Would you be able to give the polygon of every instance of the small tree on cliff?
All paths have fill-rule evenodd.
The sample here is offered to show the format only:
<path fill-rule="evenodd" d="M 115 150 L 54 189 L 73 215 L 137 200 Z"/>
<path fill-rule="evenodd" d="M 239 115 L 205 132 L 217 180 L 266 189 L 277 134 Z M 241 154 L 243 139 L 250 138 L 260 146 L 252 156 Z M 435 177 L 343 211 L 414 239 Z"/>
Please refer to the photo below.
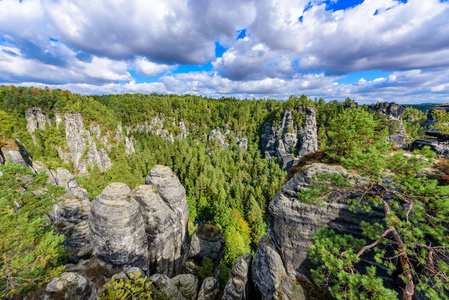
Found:
<path fill-rule="evenodd" d="M 377 276 L 379 269 L 387 270 L 391 276 L 396 271 L 403 283 L 403 299 L 412 299 L 417 289 L 430 299 L 449 299 L 449 186 L 439 186 L 437 181 L 418 175 L 431 166 L 433 153 L 426 149 L 414 155 L 408 155 L 402 151 L 392 152 L 383 139 L 376 138 L 376 122 L 368 112 L 350 110 L 341 114 L 332 122 L 334 126 L 328 134 L 331 140 L 328 150 L 331 157 L 339 162 L 349 170 L 354 170 L 365 177 L 366 184 L 350 187 L 361 195 L 358 199 L 349 200 L 350 208 L 355 211 L 359 209 L 369 211 L 376 207 L 382 208 L 384 212 L 384 222 L 372 224 L 365 222 L 361 223 L 365 239 L 356 239 L 349 235 L 340 235 L 323 227 L 312 240 L 313 244 L 310 249 L 309 256 L 319 267 L 311 272 L 316 283 L 327 288 L 336 299 L 397 299 L 397 293 L 383 285 L 382 279 Z M 317 202 L 324 200 L 326 194 L 333 192 L 344 192 L 345 187 L 336 188 L 332 191 L 323 186 L 327 183 L 323 179 L 320 184 L 300 195 L 308 199 L 314 196 Z M 377 264 L 363 269 L 359 264 L 368 255 L 373 256 Z M 360 138 L 354 131 L 364 133 Z M 364 125 L 372 128 L 363 128 Z M 333 182 L 339 182 L 333 178 Z"/>
<path fill-rule="evenodd" d="M 0 165 L 0 205 L 0 294 L 2 298 L 20 294 L 24 295 L 46 282 L 51 278 L 60 274 L 63 268 L 56 265 L 58 259 L 63 253 L 60 245 L 64 236 L 54 235 L 50 222 L 46 215 L 51 209 L 57 198 L 64 193 L 64 188 L 52 185 L 45 182 L 48 177 L 45 173 L 33 173 L 29 168 L 16 164 Z"/>

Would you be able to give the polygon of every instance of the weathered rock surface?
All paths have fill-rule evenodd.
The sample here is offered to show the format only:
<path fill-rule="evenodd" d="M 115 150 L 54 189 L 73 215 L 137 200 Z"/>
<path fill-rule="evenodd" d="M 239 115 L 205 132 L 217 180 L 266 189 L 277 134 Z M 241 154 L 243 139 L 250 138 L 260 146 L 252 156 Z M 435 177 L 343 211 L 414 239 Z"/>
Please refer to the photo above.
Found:
<path fill-rule="evenodd" d="M 105 149 L 101 147 L 98 151 L 96 144 L 89 131 L 84 128 L 84 121 L 80 113 L 67 112 L 64 117 L 64 122 L 66 133 L 66 139 L 70 152 L 72 161 L 81 174 L 88 174 L 88 165 L 96 163 L 101 168 L 105 170 L 109 168 L 112 164 L 112 163 Z"/>
<path fill-rule="evenodd" d="M 163 274 L 154 274 L 148 279 L 152 282 L 152 286 L 159 292 L 161 292 L 168 296 L 168 299 L 173 300 L 183 300 L 184 298 L 177 288 L 174 283 L 170 278 Z"/>
<path fill-rule="evenodd" d="M 393 102 L 390 103 L 386 102 L 379 103 L 370 105 L 371 109 L 379 113 L 387 116 L 389 120 L 395 123 L 397 130 L 389 136 L 389 141 L 392 141 L 398 147 L 402 148 L 406 146 L 407 137 L 404 125 L 402 120 L 402 116 L 406 109 L 404 105 L 397 104 Z"/>
<path fill-rule="evenodd" d="M 427 115 L 427 119 L 424 123 L 423 126 L 428 127 L 428 128 L 435 124 L 438 120 L 437 119 L 434 115 L 434 112 L 438 110 L 443 110 L 447 112 L 449 112 L 449 104 L 441 104 L 433 107 L 428 111 Z"/>
<path fill-rule="evenodd" d="M 200 264 L 204 258 L 208 257 L 214 262 L 215 270 L 217 270 L 219 264 L 223 256 L 225 241 L 223 234 L 219 228 L 213 225 L 209 224 L 203 223 L 196 229 L 192 236 L 190 244 L 189 259 L 193 259 L 196 264 Z"/>
<path fill-rule="evenodd" d="M 136 188 L 132 193 L 133 199 L 139 203 L 141 214 L 145 223 L 145 231 L 149 249 L 148 254 L 148 258 L 150 265 L 150 273 L 159 273 L 171 276 L 178 271 L 188 254 L 188 231 L 187 227 L 188 219 L 188 206 L 184 188 L 175 174 L 168 167 L 157 165 L 150 172 L 145 181 L 147 185 L 142 185 Z"/>
<path fill-rule="evenodd" d="M 265 159 L 269 160 L 273 157 L 282 159 L 282 169 L 286 170 L 296 163 L 302 157 L 318 150 L 318 144 L 316 118 L 316 110 L 312 107 L 301 107 L 296 110 L 302 120 L 302 124 L 295 124 L 293 117 L 293 108 L 287 108 L 284 113 L 280 125 L 277 127 L 272 124 L 267 123 L 263 126 L 261 138 L 261 145 L 265 155 Z"/>
<path fill-rule="evenodd" d="M 62 299 L 77 300 L 96 300 L 98 296 L 95 286 L 89 278 L 79 273 L 69 272 L 65 272 L 59 277 L 53 278 L 48 284 L 45 290 L 45 294 L 44 299 L 48 300 L 51 299 L 58 300 Z"/>
<path fill-rule="evenodd" d="M 229 134 L 231 134 L 236 144 L 239 145 L 242 150 L 247 151 L 247 141 L 246 137 L 243 137 L 241 133 L 234 131 L 232 131 L 228 129 L 228 125 L 223 126 L 225 127 L 219 127 L 212 130 L 210 132 L 208 136 L 208 140 L 211 141 L 211 140 L 215 140 L 221 145 L 225 148 L 229 147 L 229 143 L 227 142 L 226 141 L 228 137 Z"/>
<path fill-rule="evenodd" d="M 369 213 L 362 211 L 355 213 L 348 210 L 347 200 L 361 195 L 354 189 L 349 189 L 345 192 L 334 191 L 329 197 L 330 201 L 324 205 L 310 205 L 301 202 L 298 192 L 308 188 L 315 183 L 314 174 L 318 173 L 341 174 L 347 174 L 346 170 L 340 166 L 336 166 L 319 163 L 315 163 L 305 167 L 293 176 L 276 195 L 269 206 L 267 228 L 267 234 L 259 240 L 259 249 L 254 259 L 252 274 L 254 282 L 265 297 L 279 290 L 279 282 L 283 283 L 283 289 L 289 290 L 296 289 L 296 284 L 287 278 L 299 278 L 306 281 L 305 276 L 313 265 L 308 261 L 306 252 L 311 244 L 310 240 L 318 229 L 325 227 L 333 229 L 340 234 L 350 234 L 357 238 L 362 238 L 360 225 L 360 221 L 376 222 L 381 223 L 383 215 L 382 210 L 374 210 Z M 360 185 L 365 184 L 359 176 Z M 287 273 L 287 277 L 280 275 Z M 391 277 L 389 282 L 385 284 L 391 284 Z"/>
<path fill-rule="evenodd" d="M 266 300 L 276 299 L 303 300 L 310 299 L 304 290 L 301 285 L 297 284 L 292 275 L 288 275 L 284 267 L 283 261 L 275 248 L 269 235 L 265 234 L 259 241 L 259 247 L 253 260 L 251 273 L 252 279 L 260 292 L 264 296 Z M 282 294 L 282 298 L 278 296 Z"/>
<path fill-rule="evenodd" d="M 93 200 L 91 204 L 91 213 L 89 219 L 89 225 L 91 242 L 93 249 L 93 254 L 102 260 L 115 266 L 123 268 L 129 266 L 133 266 L 141 268 L 144 272 L 148 272 L 148 245 L 143 218 L 140 212 L 140 206 L 138 202 L 130 196 L 131 189 L 124 183 L 112 183 L 104 189 L 102 193 Z"/>
<path fill-rule="evenodd" d="M 157 116 L 149 121 L 132 126 L 133 125 L 125 125 L 128 136 L 131 132 L 150 133 L 154 135 L 158 136 L 173 143 L 174 139 L 173 135 L 166 129 L 165 130 L 164 126 L 165 119 Z M 185 123 L 181 120 L 178 124 L 178 129 L 179 127 L 180 133 L 175 137 L 181 140 L 186 138 L 188 133 L 188 128 Z M 173 121 L 173 127 L 177 126 Z"/>
<path fill-rule="evenodd" d="M 219 285 L 218 281 L 214 278 L 213 277 L 209 277 L 205 279 L 204 280 L 198 294 L 197 300 L 215 300 L 217 297 L 219 293 Z"/>
<path fill-rule="evenodd" d="M 256 291 L 252 287 L 252 282 L 250 276 L 252 256 L 249 253 L 244 255 L 237 258 L 233 266 L 230 277 L 225 287 L 223 294 L 222 300 L 244 300 L 249 299 L 249 296 L 254 295 Z"/>
<path fill-rule="evenodd" d="M 15 145 L 7 145 L 1 148 L 0 151 L 0 155 L 2 163 L 2 164 L 11 163 L 15 163 L 20 164 L 26 166 L 31 166 L 32 162 L 28 152 L 22 147 L 17 146 L 16 144 L 20 144 L 21 143 L 17 141 Z"/>
<path fill-rule="evenodd" d="M 26 127 L 28 131 L 32 136 L 33 141 L 36 142 L 35 137 L 33 134 L 35 130 L 39 128 L 40 129 L 45 130 L 45 128 L 51 124 L 51 120 L 50 119 L 46 114 L 42 113 L 42 109 L 36 107 L 28 109 L 25 113 L 25 117 L 27 121 L 27 123 Z"/>
<path fill-rule="evenodd" d="M 418 149 L 422 149 L 424 146 L 428 146 L 436 153 L 438 157 L 446 159 L 449 159 L 449 139 L 417 139 L 411 143 L 409 147 L 411 152 Z"/>
<path fill-rule="evenodd" d="M 199 282 L 198 280 L 194 275 L 190 274 L 182 274 L 177 276 L 176 276 L 171 279 L 176 287 L 186 300 L 196 300 L 199 286 Z"/>

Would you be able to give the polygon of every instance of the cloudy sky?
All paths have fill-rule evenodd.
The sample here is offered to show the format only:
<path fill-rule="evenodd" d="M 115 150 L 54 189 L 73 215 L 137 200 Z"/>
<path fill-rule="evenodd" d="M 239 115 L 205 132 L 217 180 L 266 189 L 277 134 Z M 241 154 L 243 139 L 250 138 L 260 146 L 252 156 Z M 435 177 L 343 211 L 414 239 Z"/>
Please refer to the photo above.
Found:
<path fill-rule="evenodd" d="M 351 98 L 361 103 L 392 101 L 406 103 L 449 102 L 449 2 L 445 0 L 312 0 L 216 0 L 0 0 L 0 84 L 61 88 L 84 94 L 139 93 L 183 93 L 204 95 L 212 97 L 231 96 L 242 98 L 269 98 L 286 99 L 291 95 L 303 94 L 328 100 Z"/>

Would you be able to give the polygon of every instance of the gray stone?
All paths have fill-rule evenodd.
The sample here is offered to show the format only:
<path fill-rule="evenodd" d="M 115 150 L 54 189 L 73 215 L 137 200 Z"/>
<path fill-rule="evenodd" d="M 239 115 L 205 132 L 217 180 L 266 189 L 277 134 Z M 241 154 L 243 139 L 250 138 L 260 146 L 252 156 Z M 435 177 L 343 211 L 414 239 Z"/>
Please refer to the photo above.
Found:
<path fill-rule="evenodd" d="M 84 128 L 84 124 L 82 116 L 79 113 L 67 112 L 64 117 L 64 123 L 66 131 L 66 140 L 71 154 L 71 158 L 77 169 L 82 174 L 88 174 L 88 166 L 95 163 L 104 170 L 108 169 L 112 164 L 112 163 L 107 154 L 106 150 L 102 148 L 98 150 L 96 144 L 89 131 Z M 94 131 L 99 132 L 96 127 Z M 90 128 L 94 130 L 94 127 Z"/>
<path fill-rule="evenodd" d="M 439 157 L 445 159 L 449 159 L 449 139 L 417 139 L 411 143 L 409 147 L 410 151 L 415 151 L 413 150 L 421 149 L 425 146 L 429 146 L 437 155 Z"/>
<path fill-rule="evenodd" d="M 174 283 L 170 278 L 163 274 L 154 274 L 148 279 L 152 282 L 152 286 L 158 291 L 163 293 L 171 300 L 183 300 L 184 298 L 177 288 Z"/>
<path fill-rule="evenodd" d="M 40 129 L 45 130 L 47 126 L 51 124 L 51 122 L 50 118 L 46 115 L 42 113 L 42 109 L 35 107 L 26 110 L 25 115 L 27 122 L 26 128 L 30 134 L 33 134 L 35 130 L 39 128 Z"/>
<path fill-rule="evenodd" d="M 438 110 L 442 110 L 448 112 L 449 112 L 449 104 L 441 104 L 433 107 L 428 111 L 427 115 L 427 119 L 424 123 L 423 126 L 430 128 L 432 126 L 438 121 L 437 118 L 434 117 L 434 112 Z"/>
<path fill-rule="evenodd" d="M 133 266 L 141 268 L 145 273 L 148 271 L 148 245 L 145 230 L 144 222 L 140 212 L 140 206 L 138 202 L 132 198 L 130 194 L 131 190 L 125 183 L 112 183 L 104 189 L 102 193 L 93 200 L 91 204 L 91 213 L 89 219 L 89 224 L 91 243 L 94 255 L 106 262 L 118 267 L 122 267 Z"/>
<path fill-rule="evenodd" d="M 285 111 L 279 126 L 277 128 L 272 124 L 264 123 L 261 136 L 261 145 L 265 155 L 265 159 L 269 160 L 273 157 L 282 159 L 282 169 L 286 170 L 296 163 L 302 157 L 318 150 L 318 144 L 316 118 L 316 109 L 312 107 L 301 107 L 296 110 L 302 120 L 302 124 L 296 124 L 293 119 L 293 109 L 288 107 Z"/>
<path fill-rule="evenodd" d="M 196 264 L 200 264 L 205 257 L 209 258 L 213 261 L 215 266 L 216 271 L 222 258 L 224 250 L 225 243 L 225 239 L 220 229 L 214 225 L 203 223 L 196 229 L 192 236 L 190 245 L 189 258 L 194 260 Z"/>
<path fill-rule="evenodd" d="M 402 120 L 402 116 L 406 109 L 406 106 L 394 103 L 394 102 L 388 103 L 390 102 L 380 102 L 382 103 L 373 104 L 369 106 L 372 110 L 376 111 L 381 114 L 386 115 L 390 121 L 395 123 L 397 130 L 389 136 L 388 141 L 392 141 L 396 147 L 402 148 L 406 146 L 407 137 L 404 125 Z"/>
<path fill-rule="evenodd" d="M 58 300 L 62 299 L 79 300 L 94 300 L 98 297 L 95 285 L 91 282 L 89 278 L 85 276 L 78 273 L 70 272 L 65 272 L 59 277 L 53 278 L 48 284 L 45 290 L 45 294 L 44 299 L 53 299 Z"/>
<path fill-rule="evenodd" d="M 146 179 L 146 185 L 139 186 L 133 190 L 132 196 L 140 205 L 140 210 L 145 223 L 145 230 L 148 243 L 148 258 L 150 265 L 150 274 L 159 273 L 171 276 L 177 272 L 186 258 L 188 253 L 188 206 L 184 188 L 177 177 L 168 167 L 157 165 L 150 172 Z"/>
<path fill-rule="evenodd" d="M 215 278 L 211 277 L 207 277 L 203 282 L 199 291 L 197 300 L 216 300 L 219 293 L 219 284 L 218 282 Z"/>
<path fill-rule="evenodd" d="M 233 266 L 230 277 L 225 287 L 223 294 L 222 300 L 246 300 L 254 292 L 251 288 L 250 269 L 252 258 L 250 253 L 244 255 L 237 258 Z"/>
<path fill-rule="evenodd" d="M 127 273 L 121 272 L 119 273 L 114 275 L 111 277 L 117 281 L 122 280 L 124 280 L 125 281 L 129 279 L 129 277 L 125 274 Z"/>
<path fill-rule="evenodd" d="M 144 276 L 144 271 L 137 267 L 127 267 L 129 268 L 125 268 L 124 272 L 129 278 L 133 277 L 135 278 Z M 139 277 L 138 275 L 139 273 Z"/>
<path fill-rule="evenodd" d="M 182 274 L 172 278 L 172 280 L 175 285 L 180 292 L 186 300 L 196 300 L 197 298 L 197 294 L 199 286 L 199 282 L 198 280 L 194 275 L 190 274 Z"/>

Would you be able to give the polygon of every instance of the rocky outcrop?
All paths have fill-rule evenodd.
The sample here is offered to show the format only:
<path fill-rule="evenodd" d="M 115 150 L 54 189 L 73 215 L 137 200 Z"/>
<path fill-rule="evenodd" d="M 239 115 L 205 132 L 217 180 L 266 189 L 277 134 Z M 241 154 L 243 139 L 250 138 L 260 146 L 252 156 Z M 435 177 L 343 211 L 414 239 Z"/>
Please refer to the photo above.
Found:
<path fill-rule="evenodd" d="M 357 238 L 362 238 L 361 221 L 382 223 L 383 217 L 383 211 L 376 209 L 368 213 L 364 211 L 351 212 L 346 200 L 361 196 L 356 188 L 348 188 L 346 192 L 338 191 L 332 192 L 329 197 L 329 201 L 323 205 L 314 205 L 303 203 L 298 193 L 309 188 L 316 183 L 314 175 L 323 173 L 348 175 L 344 167 L 315 163 L 304 167 L 289 180 L 276 195 L 269 206 L 267 228 L 267 234 L 259 240 L 259 249 L 254 259 L 252 275 L 254 281 L 264 296 L 273 295 L 273 291 L 279 291 L 281 285 L 283 289 L 296 289 L 295 278 L 307 281 L 308 272 L 314 266 L 308 261 L 306 252 L 311 244 L 310 240 L 320 228 L 325 227 L 333 229 L 340 234 L 350 234 Z M 349 180 L 354 186 L 366 184 L 361 177 L 355 176 L 359 183 L 355 184 L 354 180 Z M 387 285 L 391 283 L 391 278 L 383 278 Z"/>
<path fill-rule="evenodd" d="M 159 273 L 171 276 L 178 271 L 185 259 L 188 253 L 188 231 L 187 227 L 188 219 L 188 207 L 184 188 L 175 174 L 168 167 L 157 165 L 150 172 L 145 181 L 147 185 L 142 185 L 133 190 L 132 198 L 140 204 L 140 211 L 145 223 L 145 230 L 149 248 L 148 254 L 148 258 L 150 265 L 150 273 Z"/>
<path fill-rule="evenodd" d="M 48 284 L 45 290 L 45 294 L 44 299 L 47 300 L 53 299 L 56 300 L 64 299 L 71 300 L 96 300 L 98 296 L 95 286 L 89 278 L 79 273 L 71 272 L 65 272 L 59 277 L 53 278 Z"/>
<path fill-rule="evenodd" d="M 266 123 L 262 128 L 261 141 L 261 145 L 264 152 L 265 159 L 269 160 L 273 157 L 280 158 L 282 162 L 282 169 L 286 170 L 298 161 L 302 157 L 318 150 L 318 144 L 316 118 L 316 109 L 312 107 L 301 107 L 295 110 L 291 108 L 286 109 L 279 125 Z M 300 122 L 298 124 L 298 117 Z"/>
<path fill-rule="evenodd" d="M 381 114 L 386 115 L 391 122 L 395 125 L 395 131 L 389 136 L 388 140 L 393 142 L 396 146 L 401 148 L 406 147 L 407 137 L 404 125 L 402 120 L 402 116 L 406 109 L 404 105 L 397 104 L 393 102 L 390 103 L 386 102 L 380 102 L 382 103 L 373 104 L 369 106 L 372 110 L 376 111 Z"/>
<path fill-rule="evenodd" d="M 35 130 L 39 128 L 40 129 L 45 130 L 47 126 L 51 125 L 51 121 L 50 119 L 46 114 L 42 113 L 42 109 L 36 107 L 28 109 L 25 113 L 25 117 L 27 121 L 27 123 L 26 127 L 29 133 L 33 134 Z"/>
<path fill-rule="evenodd" d="M 190 274 L 182 274 L 177 276 L 176 276 L 171 279 L 174 284 L 186 300 L 196 300 L 199 286 L 199 282 L 198 280 L 194 275 Z"/>
<path fill-rule="evenodd" d="M 223 256 L 225 241 L 223 234 L 219 228 L 213 225 L 209 224 L 203 223 L 196 229 L 192 236 L 190 244 L 189 259 L 193 259 L 196 264 L 201 264 L 204 258 L 210 258 L 214 262 L 215 270 L 216 271 L 221 260 Z"/>
<path fill-rule="evenodd" d="M 140 205 L 131 195 L 131 190 L 125 183 L 112 183 L 104 189 L 102 193 L 93 200 L 91 204 L 91 213 L 89 217 L 89 222 L 90 236 L 93 252 L 98 258 L 119 268 L 131 266 L 139 267 L 146 273 L 148 270 L 148 244 L 145 232 L 144 222 L 140 210 Z"/>
<path fill-rule="evenodd" d="M 197 300 L 216 300 L 219 293 L 219 284 L 217 280 L 216 279 L 212 277 L 207 277 L 209 278 L 204 279 L 198 294 Z"/>
<path fill-rule="evenodd" d="M 157 116 L 149 121 L 135 125 L 129 125 L 125 126 L 127 131 L 128 136 L 131 132 L 150 133 L 160 137 L 165 140 L 169 141 L 173 143 L 175 138 L 172 133 L 169 132 L 164 126 L 165 119 Z M 176 136 L 176 138 L 181 140 L 186 138 L 188 134 L 188 128 L 184 122 L 180 120 L 177 127 L 179 132 Z M 174 120 L 172 126 L 176 127 Z"/>
<path fill-rule="evenodd" d="M 302 286 L 296 283 L 296 278 L 292 275 L 287 274 L 283 262 L 272 241 L 269 235 L 265 234 L 259 241 L 259 247 L 253 260 L 251 273 L 252 279 L 260 292 L 267 300 L 275 299 L 302 300 L 310 299 Z"/>
<path fill-rule="evenodd" d="M 14 143 L 6 145 L 1 148 L 0 149 L 0 160 L 2 164 L 13 163 L 21 164 L 22 165 L 27 166 L 31 166 L 32 162 L 29 154 L 26 150 L 26 149 L 22 147 L 20 142 L 17 139 Z"/>
<path fill-rule="evenodd" d="M 239 145 L 242 150 L 247 151 L 247 145 L 248 142 L 246 137 L 242 136 L 242 133 L 236 132 L 237 131 L 232 131 L 228 129 L 229 125 L 225 125 L 225 126 L 220 128 L 220 127 L 214 129 L 209 132 L 208 139 L 209 141 L 214 140 L 218 142 L 218 144 L 219 144 L 225 148 L 229 147 L 229 143 L 227 141 L 229 133 L 230 135 L 231 133 L 232 137 L 237 145 Z"/>
<path fill-rule="evenodd" d="M 412 142 L 409 147 L 410 151 L 415 151 L 413 150 L 421 149 L 425 146 L 429 146 L 437 155 L 439 157 L 445 159 L 449 159 L 449 139 L 440 139 L 437 138 L 433 139 L 418 139 Z"/>
<path fill-rule="evenodd" d="M 152 282 L 152 286 L 155 290 L 156 289 L 155 293 L 162 293 L 171 300 L 184 300 L 184 298 L 177 288 L 174 283 L 170 278 L 163 274 L 154 274 L 148 279 Z"/>
<path fill-rule="evenodd" d="M 135 153 L 134 142 L 134 137 L 132 136 L 129 137 L 125 136 L 126 137 L 123 136 L 122 125 L 120 124 L 118 125 L 117 125 L 115 137 L 117 144 L 117 146 L 120 141 L 124 141 L 125 147 L 125 153 L 127 154 L 131 154 Z"/>
<path fill-rule="evenodd" d="M 84 128 L 84 121 L 80 113 L 67 112 L 64 117 L 64 122 L 66 133 L 66 140 L 71 154 L 71 158 L 77 169 L 82 174 L 88 174 L 88 166 L 95 163 L 101 168 L 105 170 L 109 168 L 112 164 L 112 163 L 104 148 L 97 149 L 96 144 L 89 131 Z"/>
<path fill-rule="evenodd" d="M 237 258 L 233 266 L 230 277 L 225 287 L 223 294 L 222 300 L 244 300 L 249 299 L 249 296 L 253 295 L 254 297 L 255 291 L 253 288 L 252 283 L 250 276 L 252 257 L 250 253 L 244 255 Z"/>
<path fill-rule="evenodd" d="M 61 186 L 65 188 L 66 192 L 64 196 L 57 199 L 58 203 L 53 206 L 52 218 L 57 225 L 58 229 L 65 235 L 66 239 L 64 243 L 67 247 L 71 248 L 73 252 L 71 256 L 71 260 L 76 261 L 81 258 L 90 256 L 92 252 L 92 248 L 90 244 L 89 230 L 87 222 L 90 214 L 90 203 L 87 191 L 79 186 L 77 181 L 73 175 L 67 170 L 62 168 L 58 168 L 54 171 L 47 171 L 53 184 Z M 38 162 L 34 162 L 35 169 Z"/>
<path fill-rule="evenodd" d="M 447 112 L 449 112 L 449 104 L 441 104 L 433 107 L 428 111 L 427 115 L 427 119 L 424 123 L 423 126 L 427 127 L 428 128 L 432 127 L 438 120 L 437 119 L 434 115 L 434 112 L 439 110 L 443 110 Z"/>

